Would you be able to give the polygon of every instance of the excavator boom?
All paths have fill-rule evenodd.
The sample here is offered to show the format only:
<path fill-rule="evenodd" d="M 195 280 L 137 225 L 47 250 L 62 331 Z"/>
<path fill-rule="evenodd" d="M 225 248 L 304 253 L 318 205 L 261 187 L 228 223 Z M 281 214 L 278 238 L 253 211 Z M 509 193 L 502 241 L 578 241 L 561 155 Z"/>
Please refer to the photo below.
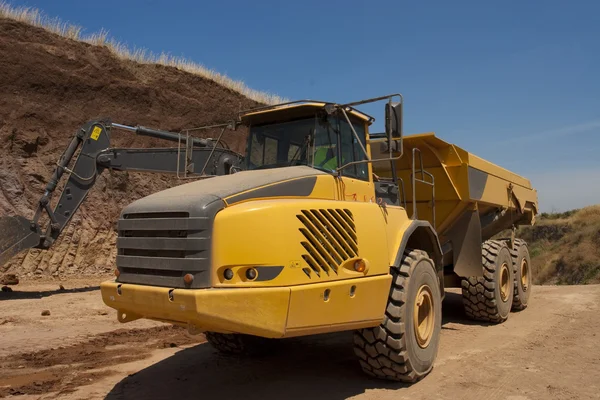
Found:
<path fill-rule="evenodd" d="M 59 236 L 96 182 L 98 176 L 107 169 L 130 171 L 176 174 L 180 178 L 205 178 L 220 175 L 226 175 L 241 169 L 243 156 L 223 146 L 221 138 L 225 129 L 236 129 L 236 123 L 210 126 L 223 128 L 217 140 L 191 137 L 188 133 L 174 133 L 142 127 L 134 127 L 105 121 L 88 121 L 74 136 L 60 159 L 43 195 L 40 199 L 33 219 L 29 220 L 22 216 L 0 216 L 0 266 L 19 253 L 32 248 L 48 249 Z M 166 148 L 144 148 L 138 149 L 114 148 L 110 146 L 111 133 L 113 129 L 128 131 L 138 135 L 152 137 L 178 143 L 178 147 Z M 51 196 L 66 172 L 68 178 L 54 209 L 50 204 Z M 44 230 L 40 223 L 40 217 L 45 213 L 50 220 Z"/>

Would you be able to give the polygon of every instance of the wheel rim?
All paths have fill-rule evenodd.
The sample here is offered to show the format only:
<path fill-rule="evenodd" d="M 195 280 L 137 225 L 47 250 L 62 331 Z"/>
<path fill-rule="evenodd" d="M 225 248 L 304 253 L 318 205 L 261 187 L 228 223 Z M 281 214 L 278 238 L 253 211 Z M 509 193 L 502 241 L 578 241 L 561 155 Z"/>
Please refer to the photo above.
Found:
<path fill-rule="evenodd" d="M 511 283 L 509 278 L 510 276 L 508 266 L 505 262 L 501 267 L 500 276 L 500 292 L 501 300 L 505 303 L 508 299 L 510 291 L 510 283 Z"/>
<path fill-rule="evenodd" d="M 424 284 L 419 289 L 416 296 L 413 315 L 415 336 L 418 344 L 421 348 L 426 348 L 429 344 L 433 335 L 435 320 L 435 313 L 433 299 L 433 295 L 431 289 L 428 285 Z"/>
<path fill-rule="evenodd" d="M 529 269 L 528 264 L 526 259 L 523 259 L 521 264 L 520 273 L 521 284 L 523 291 L 527 291 L 527 290 L 529 283 Z"/>

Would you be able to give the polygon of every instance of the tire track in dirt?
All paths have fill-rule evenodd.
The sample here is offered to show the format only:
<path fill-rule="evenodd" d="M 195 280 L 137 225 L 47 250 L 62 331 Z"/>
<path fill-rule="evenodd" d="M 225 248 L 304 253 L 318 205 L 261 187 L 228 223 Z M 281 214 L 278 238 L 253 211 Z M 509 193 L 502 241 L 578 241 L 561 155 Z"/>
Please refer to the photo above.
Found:
<path fill-rule="evenodd" d="M 0 397 L 11 395 L 38 394 L 55 392 L 59 395 L 75 391 L 78 387 L 90 384 L 115 373 L 109 367 L 147 358 L 157 349 L 169 348 L 204 342 L 204 335 L 192 337 L 183 328 L 171 326 L 161 326 L 148 329 L 122 329 L 97 335 L 88 341 L 78 344 L 38 351 L 15 354 L 0 362 Z"/>

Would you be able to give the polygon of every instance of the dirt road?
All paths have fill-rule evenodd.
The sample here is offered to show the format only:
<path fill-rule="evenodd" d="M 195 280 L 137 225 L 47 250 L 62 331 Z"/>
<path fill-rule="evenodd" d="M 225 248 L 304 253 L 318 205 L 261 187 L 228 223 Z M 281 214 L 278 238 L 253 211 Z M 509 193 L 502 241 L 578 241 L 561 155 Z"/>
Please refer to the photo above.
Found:
<path fill-rule="evenodd" d="M 372 380 L 361 373 L 353 355 L 348 334 L 337 334 L 283 341 L 279 354 L 252 360 L 239 359 L 218 355 L 200 336 L 192 337 L 183 330 L 148 321 L 138 321 L 122 326 L 102 303 L 96 280 L 63 282 L 65 290 L 58 289 L 58 283 L 28 283 L 16 287 L 20 292 L 0 293 L 0 397 L 90 399 L 242 398 L 247 399 L 393 399 L 472 398 L 524 400 L 529 399 L 600 399 L 600 286 L 551 286 L 535 287 L 531 305 L 526 311 L 512 314 L 506 323 L 496 326 L 475 324 L 463 318 L 459 294 L 448 293 L 444 306 L 444 318 L 440 351 L 434 371 L 424 380 L 411 386 Z M 51 311 L 49 316 L 40 315 L 43 310 Z"/>

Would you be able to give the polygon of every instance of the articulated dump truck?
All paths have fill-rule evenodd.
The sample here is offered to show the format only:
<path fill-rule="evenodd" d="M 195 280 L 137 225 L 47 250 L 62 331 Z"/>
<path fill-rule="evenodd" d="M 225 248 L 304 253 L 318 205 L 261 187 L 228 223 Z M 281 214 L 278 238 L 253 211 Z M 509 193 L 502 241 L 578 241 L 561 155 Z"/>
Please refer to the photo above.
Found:
<path fill-rule="evenodd" d="M 461 288 L 466 316 L 478 320 L 502 324 L 512 311 L 526 309 L 531 291 L 531 270 L 527 244 L 514 236 L 516 226 L 534 224 L 538 196 L 528 180 L 480 158 L 431 134 L 403 135 L 402 96 L 397 94 L 346 104 L 304 100 L 245 111 L 223 127 L 218 140 L 193 138 L 189 131 L 176 133 L 93 120 L 77 132 L 46 189 L 33 221 L 19 216 L 3 217 L 0 226 L 5 233 L 0 262 L 31 247 L 49 248 L 90 190 L 97 175 L 107 169 L 175 173 L 184 178 L 200 178 L 138 200 L 124 208 L 118 222 L 116 278 L 101 284 L 102 299 L 123 323 L 143 318 L 184 326 L 193 334 L 202 332 L 217 351 L 252 355 L 276 345 L 277 339 L 341 331 L 353 331 L 354 350 L 364 373 L 385 379 L 415 382 L 431 372 L 438 350 L 441 325 L 441 305 L 446 288 Z M 110 149 L 110 135 L 118 129 L 177 142 L 177 147 L 156 149 Z M 249 133 L 245 155 L 236 154 L 224 146 L 223 131 L 244 125 Z M 384 101 L 385 133 L 368 133 L 374 119 L 355 108 L 374 101 Z M 49 206 L 52 193 L 65 173 L 69 178 L 54 209 Z M 47 217 L 47 228 L 42 232 L 40 215 Z"/>

